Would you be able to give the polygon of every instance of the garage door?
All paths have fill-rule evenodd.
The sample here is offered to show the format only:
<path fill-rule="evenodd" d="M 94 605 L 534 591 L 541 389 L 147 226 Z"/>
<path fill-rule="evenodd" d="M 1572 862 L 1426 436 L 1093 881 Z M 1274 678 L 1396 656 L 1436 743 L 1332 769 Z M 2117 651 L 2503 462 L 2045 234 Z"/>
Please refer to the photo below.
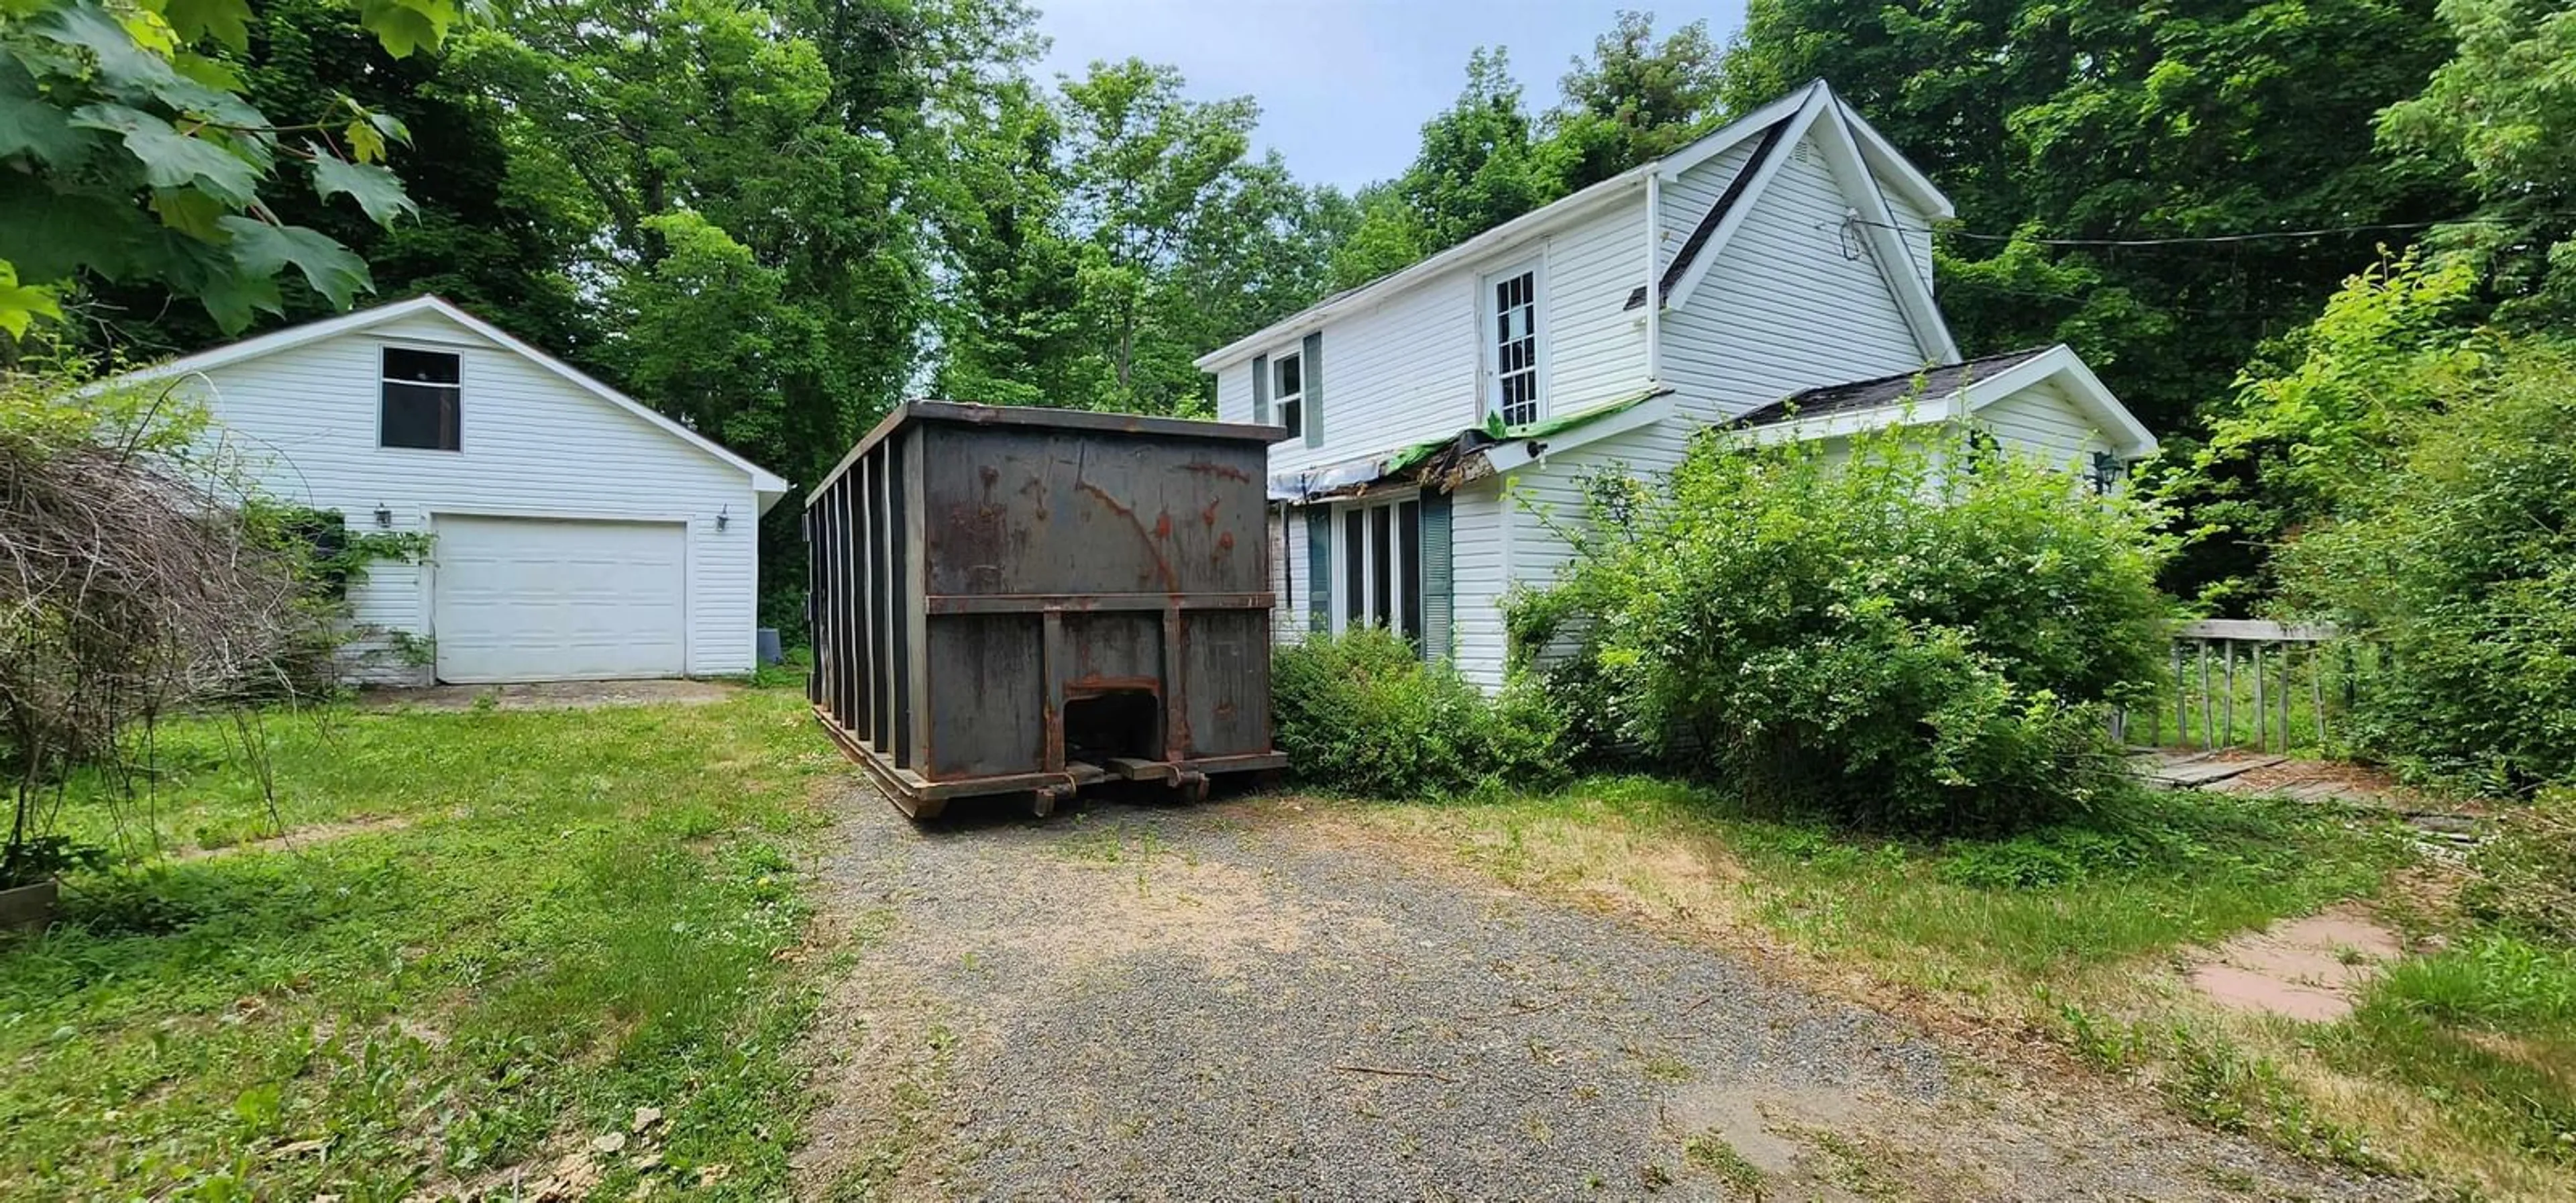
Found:
<path fill-rule="evenodd" d="M 440 516 L 434 522 L 433 620 L 437 676 L 444 681 L 466 683 L 674 676 L 685 670 L 685 527 L 678 524 Z"/>

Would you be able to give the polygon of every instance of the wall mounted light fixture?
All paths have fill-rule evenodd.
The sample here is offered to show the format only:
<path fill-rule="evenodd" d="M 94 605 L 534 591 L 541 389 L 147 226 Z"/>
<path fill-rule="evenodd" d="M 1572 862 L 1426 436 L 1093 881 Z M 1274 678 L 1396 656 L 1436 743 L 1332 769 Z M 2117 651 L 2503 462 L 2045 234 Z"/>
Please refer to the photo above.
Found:
<path fill-rule="evenodd" d="M 719 516 L 716 521 L 716 526 L 719 531 L 725 530 L 729 524 L 729 505 L 720 508 Z"/>
<path fill-rule="evenodd" d="M 392 511 L 381 501 L 374 512 L 375 523 L 379 528 L 390 529 L 393 518 Z"/>

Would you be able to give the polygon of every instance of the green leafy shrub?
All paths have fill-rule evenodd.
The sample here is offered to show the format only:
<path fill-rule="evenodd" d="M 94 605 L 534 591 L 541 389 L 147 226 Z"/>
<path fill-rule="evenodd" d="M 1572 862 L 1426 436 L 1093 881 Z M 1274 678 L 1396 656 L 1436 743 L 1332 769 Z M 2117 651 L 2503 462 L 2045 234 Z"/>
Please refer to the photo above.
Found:
<path fill-rule="evenodd" d="M 2441 410 L 2398 427 L 2392 469 L 2375 474 L 2369 488 L 2346 490 L 2336 512 L 2283 549 L 2278 563 L 2292 603 L 2380 649 L 2358 691 L 2350 735 L 2358 746 L 2416 776 L 2487 790 L 2524 792 L 2546 782 L 2576 783 L 2576 352 L 2563 344 L 2480 339 L 2474 367 L 2452 370 Z"/>
<path fill-rule="evenodd" d="M 2155 514 L 2139 502 L 2084 493 L 2066 474 L 2001 453 L 1966 431 L 1869 436 L 1840 449 L 1808 444 L 1753 446 L 1718 435 L 1703 437 L 1662 488 L 1594 489 L 1589 521 L 1621 536 L 1580 540 L 1581 554 L 1558 585 L 1513 602 L 1515 656 L 1540 663 L 1568 655 L 1589 663 L 1550 676 L 1588 685 L 1560 697 L 1569 707 L 1610 708 L 1583 718 L 1691 770 L 1728 779 L 1752 798 L 1819 808 L 1844 820 L 1922 831 L 1988 831 L 2023 827 L 2087 809 L 2121 788 L 2126 779 L 2106 727 L 2111 707 L 2150 699 L 2165 650 L 2165 603 L 2152 582 L 2162 543 L 2150 534 Z"/>
<path fill-rule="evenodd" d="M 1459 793 L 1492 786 L 1525 790 L 1553 785 L 1566 777 L 1563 723 L 1542 692 L 1517 684 L 1490 698 L 1445 663 L 1426 665 L 1410 642 L 1374 627 L 1337 637 L 1317 635 L 1277 651 L 1272 666 L 1276 744 L 1289 758 L 1289 772 L 1300 782 L 1365 796 L 1398 797 Z"/>

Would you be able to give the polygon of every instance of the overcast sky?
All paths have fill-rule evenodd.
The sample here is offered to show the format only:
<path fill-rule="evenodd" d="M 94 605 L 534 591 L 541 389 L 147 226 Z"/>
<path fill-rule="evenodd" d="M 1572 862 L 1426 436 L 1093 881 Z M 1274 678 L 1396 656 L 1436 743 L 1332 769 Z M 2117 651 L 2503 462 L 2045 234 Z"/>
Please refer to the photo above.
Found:
<path fill-rule="evenodd" d="M 1703 17 L 1721 44 L 1742 22 L 1743 0 L 1713 0 L 1685 7 L 1640 1 L 1547 3 L 1542 0 L 1038 0 L 1040 29 L 1054 42 L 1042 69 L 1049 75 L 1078 73 L 1091 61 L 1138 57 L 1180 68 L 1195 99 L 1251 94 L 1263 108 L 1254 146 L 1279 149 L 1297 179 L 1352 188 L 1397 174 L 1412 160 L 1422 123 L 1456 97 L 1468 56 L 1479 44 L 1506 46 L 1533 113 L 1552 105 L 1571 58 L 1588 53 L 1595 37 L 1611 28 L 1621 6 L 1655 12 L 1658 33 Z"/>

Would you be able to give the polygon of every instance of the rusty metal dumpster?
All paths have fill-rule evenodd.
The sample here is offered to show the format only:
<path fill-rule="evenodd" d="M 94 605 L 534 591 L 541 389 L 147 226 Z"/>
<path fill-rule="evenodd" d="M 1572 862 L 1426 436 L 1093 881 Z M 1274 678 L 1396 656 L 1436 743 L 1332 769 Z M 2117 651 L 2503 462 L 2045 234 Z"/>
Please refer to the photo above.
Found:
<path fill-rule="evenodd" d="M 1285 758 L 1272 750 L 1269 679 L 1272 594 L 1266 550 L 1266 449 L 1282 429 L 1089 412 L 913 401 L 887 417 L 807 496 L 805 522 L 811 573 L 808 612 L 816 661 L 808 692 L 823 726 L 909 816 L 934 818 L 952 797 L 1024 793 L 1041 816 L 1081 786 L 1116 779 L 1162 783 L 1194 800 L 1205 796 L 1209 773 L 1277 768 Z"/>

